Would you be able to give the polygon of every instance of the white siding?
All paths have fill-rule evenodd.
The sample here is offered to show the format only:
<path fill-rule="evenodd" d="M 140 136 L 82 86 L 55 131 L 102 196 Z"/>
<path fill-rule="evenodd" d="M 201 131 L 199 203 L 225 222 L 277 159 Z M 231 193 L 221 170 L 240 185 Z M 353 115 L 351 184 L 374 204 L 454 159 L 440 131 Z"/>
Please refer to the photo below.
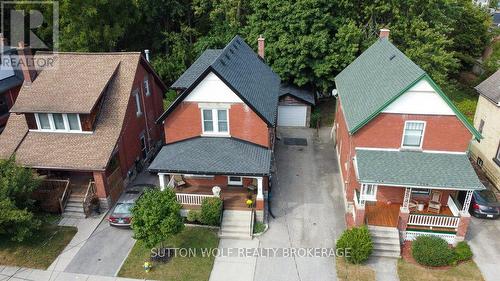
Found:
<path fill-rule="evenodd" d="M 386 108 L 383 112 L 386 113 L 415 114 L 440 115 L 456 115 L 453 111 L 443 99 L 432 87 L 426 80 L 422 80 L 402 95 Z"/>
<path fill-rule="evenodd" d="M 185 101 L 190 102 L 197 102 L 220 103 L 243 103 L 243 101 L 218 77 L 213 73 L 211 72 L 197 85 L 185 99 Z"/>

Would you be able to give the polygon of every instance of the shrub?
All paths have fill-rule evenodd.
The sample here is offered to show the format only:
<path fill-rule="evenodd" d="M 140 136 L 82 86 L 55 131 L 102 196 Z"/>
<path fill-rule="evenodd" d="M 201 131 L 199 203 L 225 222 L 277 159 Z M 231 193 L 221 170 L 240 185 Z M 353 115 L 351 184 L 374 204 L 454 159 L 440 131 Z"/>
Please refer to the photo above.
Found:
<path fill-rule="evenodd" d="M 209 225 L 216 226 L 220 224 L 220 219 L 222 211 L 222 199 L 221 199 L 217 197 L 212 197 L 208 198 L 205 198 L 202 203 L 201 208 L 200 221 L 204 224 Z"/>
<path fill-rule="evenodd" d="M 345 230 L 341 236 L 338 240 L 336 245 L 337 251 L 340 250 L 345 252 L 346 254 L 345 258 L 349 263 L 356 264 L 362 263 L 368 259 L 371 254 L 373 250 L 373 243 L 369 231 L 365 225 L 361 227 L 357 227 Z"/>
<path fill-rule="evenodd" d="M 470 260 L 472 258 L 473 254 L 469 246 L 465 241 L 460 241 L 456 246 L 453 251 L 454 253 L 454 261 L 455 263 L 458 262 Z"/>
<path fill-rule="evenodd" d="M 319 126 L 319 122 L 321 117 L 321 113 L 319 109 L 315 109 L 311 114 L 310 119 L 310 127 L 313 128 L 317 128 Z"/>
<path fill-rule="evenodd" d="M 264 223 L 260 222 L 256 222 L 254 225 L 254 231 L 252 232 L 257 233 L 261 233 L 265 230 L 266 226 Z"/>
<path fill-rule="evenodd" d="M 416 261 L 420 264 L 427 266 L 443 266 L 451 264 L 453 260 L 454 255 L 453 251 L 445 240 L 439 237 L 433 236 L 420 236 L 413 241 L 412 248 L 412 255 Z"/>
<path fill-rule="evenodd" d="M 188 213 L 187 217 L 187 221 L 190 222 L 196 222 L 200 220 L 200 211 L 194 210 L 190 210 Z"/>

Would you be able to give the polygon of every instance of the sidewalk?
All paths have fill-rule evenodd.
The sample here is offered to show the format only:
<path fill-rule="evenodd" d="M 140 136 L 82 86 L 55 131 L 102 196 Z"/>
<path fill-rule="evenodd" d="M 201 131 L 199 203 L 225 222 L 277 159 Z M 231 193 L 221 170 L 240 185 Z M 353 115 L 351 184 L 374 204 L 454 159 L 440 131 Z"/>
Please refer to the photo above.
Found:
<path fill-rule="evenodd" d="M 134 279 L 114 277 L 108 277 L 102 276 L 81 274 L 62 272 L 58 271 L 44 270 L 5 266 L 0 266 L 0 281 L 19 281 L 23 280 L 24 281 L 28 280 L 37 281 L 105 281 L 123 281 L 146 280 L 144 279 Z"/>
<path fill-rule="evenodd" d="M 256 257 L 216 257 L 212 271 L 210 275 L 209 281 L 232 281 L 236 280 L 241 281 L 253 281 L 254 277 L 256 261 Z M 259 240 L 255 238 L 252 240 L 224 239 L 220 239 L 219 248 L 223 253 L 223 249 L 234 248 L 232 249 L 241 248 L 246 248 L 250 249 L 259 247 Z"/>

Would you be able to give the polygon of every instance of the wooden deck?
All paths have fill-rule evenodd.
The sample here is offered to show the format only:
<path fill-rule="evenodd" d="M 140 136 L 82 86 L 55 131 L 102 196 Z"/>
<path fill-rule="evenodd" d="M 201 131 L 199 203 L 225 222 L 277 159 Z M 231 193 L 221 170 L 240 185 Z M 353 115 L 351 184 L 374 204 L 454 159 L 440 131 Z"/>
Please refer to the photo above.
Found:
<path fill-rule="evenodd" d="M 231 210 L 249 210 L 248 206 L 246 205 L 246 201 L 249 193 L 253 194 L 252 195 L 252 199 L 255 203 L 255 192 L 252 192 L 243 187 L 221 187 L 221 197 L 224 201 L 224 208 Z M 188 186 L 173 189 L 176 193 L 201 194 L 212 195 L 212 186 Z M 183 205 L 184 208 L 191 209 L 198 209 L 201 207 L 194 205 Z"/>
<path fill-rule="evenodd" d="M 365 216 L 367 224 L 371 225 L 393 227 L 397 227 L 400 208 L 402 206 L 399 204 L 387 204 L 384 202 L 367 202 L 365 206 Z M 447 206 L 443 206 L 439 214 L 432 212 L 427 212 L 427 207 L 424 208 L 424 211 L 411 211 L 411 214 L 438 215 L 453 216 L 451 211 Z"/>

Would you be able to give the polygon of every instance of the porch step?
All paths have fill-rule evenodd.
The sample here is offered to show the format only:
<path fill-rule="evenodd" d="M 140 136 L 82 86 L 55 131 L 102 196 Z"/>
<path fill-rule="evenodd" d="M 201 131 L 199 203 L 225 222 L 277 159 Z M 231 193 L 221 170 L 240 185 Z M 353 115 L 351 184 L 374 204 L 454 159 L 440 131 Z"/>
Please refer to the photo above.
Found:
<path fill-rule="evenodd" d="M 369 225 L 368 228 L 370 232 L 372 238 L 373 244 L 373 251 L 372 255 L 382 257 L 400 257 L 400 247 L 399 232 L 397 228 L 393 227 L 387 227 L 373 226 Z"/>
<path fill-rule="evenodd" d="M 83 204 L 84 196 L 79 194 L 74 194 L 72 193 L 69 198 L 66 205 L 63 215 L 64 217 L 77 218 L 85 218 L 85 216 L 83 208 Z"/>
<path fill-rule="evenodd" d="M 76 218 L 85 218 L 85 214 L 83 213 L 83 209 L 81 212 L 67 211 L 65 210 L 64 214 L 63 212 L 63 217 Z"/>
<path fill-rule="evenodd" d="M 82 202 L 70 201 L 68 201 L 66 207 L 71 207 L 82 208 Z"/>
<path fill-rule="evenodd" d="M 251 231 L 252 217 L 253 212 L 249 211 L 245 211 L 225 210 L 223 214 L 223 219 L 220 230 L 219 235 L 220 238 L 239 239 L 252 239 Z"/>

